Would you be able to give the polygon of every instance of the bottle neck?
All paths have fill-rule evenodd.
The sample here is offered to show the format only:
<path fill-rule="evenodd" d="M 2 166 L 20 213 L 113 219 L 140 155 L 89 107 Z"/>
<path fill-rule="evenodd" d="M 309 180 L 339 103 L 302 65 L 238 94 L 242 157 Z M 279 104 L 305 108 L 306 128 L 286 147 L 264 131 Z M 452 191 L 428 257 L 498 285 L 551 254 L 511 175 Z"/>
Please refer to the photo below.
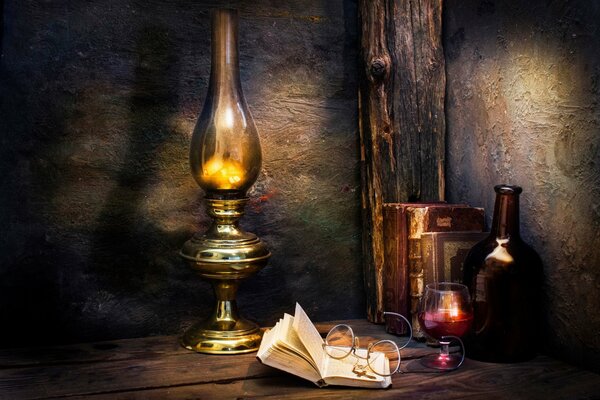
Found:
<path fill-rule="evenodd" d="M 497 193 L 495 205 L 493 221 L 491 230 L 491 234 L 498 238 L 516 238 L 520 237 L 519 224 L 519 193 Z"/>
<path fill-rule="evenodd" d="M 238 14 L 237 10 L 227 9 L 218 9 L 213 11 L 212 17 L 211 64 L 211 78 L 210 86 L 221 93 L 225 92 L 230 93 L 237 91 L 240 85 L 239 70 L 238 39 Z"/>

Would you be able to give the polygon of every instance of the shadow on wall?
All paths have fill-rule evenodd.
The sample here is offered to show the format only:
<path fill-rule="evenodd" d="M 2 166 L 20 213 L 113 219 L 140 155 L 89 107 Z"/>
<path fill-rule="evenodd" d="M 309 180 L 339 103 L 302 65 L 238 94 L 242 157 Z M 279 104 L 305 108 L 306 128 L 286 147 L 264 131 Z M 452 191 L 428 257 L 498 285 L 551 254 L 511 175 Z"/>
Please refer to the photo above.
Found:
<path fill-rule="evenodd" d="M 200 110 L 210 68 L 209 9 L 220 2 L 155 2 L 148 6 L 120 7 L 118 0 L 108 0 L 105 8 L 65 1 L 66 7 L 57 7 L 55 2 L 22 2 L 6 1 L 0 101 L 0 115 L 8 127 L 0 138 L 0 318 L 13 328 L 0 332 L 0 340 L 8 346 L 95 340 L 181 332 L 186 324 L 206 315 L 215 300 L 209 285 L 199 279 L 177 254 L 183 243 L 210 221 L 203 210 L 202 193 L 188 171 L 189 136 Z M 358 160 L 356 124 L 356 1 L 253 2 L 241 0 L 231 2 L 241 10 L 240 34 L 242 84 L 263 142 L 263 172 L 250 194 L 252 201 L 241 224 L 265 240 L 274 254 L 268 266 L 255 277 L 243 283 L 238 296 L 243 314 L 262 323 L 273 322 L 298 299 L 314 319 L 349 318 L 365 315 L 360 261 Z"/>
<path fill-rule="evenodd" d="M 4 27 L 4 0 L 0 0 L 0 54 L 2 54 L 3 43 Z"/>
<path fill-rule="evenodd" d="M 187 164 L 188 127 L 184 118 L 177 119 L 179 70 L 178 45 L 173 32 L 160 22 L 151 24 L 141 18 L 124 27 L 98 21 L 93 10 L 75 5 L 63 9 L 47 5 L 50 9 L 20 2 L 6 2 L 3 56 L 0 66 L 0 172 L 0 317 L 10 328 L 0 332 L 0 347 L 107 339 L 179 331 L 182 309 L 195 300 L 199 304 L 211 294 L 199 293 L 187 284 L 191 271 L 185 267 L 176 253 L 192 231 L 191 215 L 195 206 L 193 197 L 198 191 L 189 176 Z"/>
<path fill-rule="evenodd" d="M 128 144 L 117 176 L 110 178 L 115 182 L 115 186 L 109 193 L 95 224 L 96 230 L 93 236 L 91 263 L 99 277 L 111 288 L 119 289 L 124 292 L 134 292 L 142 289 L 143 282 L 152 274 L 160 274 L 152 264 L 152 249 L 160 246 L 160 241 L 164 240 L 165 232 L 138 212 L 145 200 L 145 190 L 157 177 L 157 154 L 169 133 L 167 123 L 172 107 L 176 104 L 177 94 L 167 78 L 169 74 L 176 74 L 173 49 L 169 42 L 166 30 L 155 26 L 148 26 L 138 35 L 136 53 L 138 57 L 135 68 L 135 77 L 129 105 L 129 120 Z"/>
<path fill-rule="evenodd" d="M 17 58 L 28 50 L 8 41 L 16 29 L 4 21 L 12 21 L 15 7 L 5 9 L 4 1 L 0 0 L 0 43 L 2 54 L 0 65 L 0 167 L 1 174 L 0 185 L 0 316 L 4 327 L 0 333 L 0 347 L 20 345 L 35 345 L 56 339 L 53 330 L 60 320 L 59 312 L 61 304 L 60 275 L 55 264 L 62 256 L 61 246 L 53 240 L 43 218 L 39 213 L 41 203 L 38 191 L 46 198 L 53 196 L 60 179 L 54 164 L 40 155 L 41 150 L 52 144 L 53 135 L 64 131 L 64 112 L 58 104 L 59 100 L 51 101 L 39 93 L 39 87 L 35 89 L 36 96 L 31 95 L 36 76 L 36 69 Z M 61 70 L 51 61 L 41 59 L 37 67 L 43 69 L 53 82 L 60 79 Z M 48 41 L 59 40 L 60 33 L 56 33 Z M 38 180 L 40 170 L 46 176 Z M 62 57 L 62 53 L 56 53 L 56 58 Z"/>
<path fill-rule="evenodd" d="M 360 252 L 359 155 L 357 125 L 356 38 L 357 9 L 354 1 L 316 3 L 307 12 L 272 17 L 249 30 L 246 20 L 241 23 L 241 51 L 256 57 L 248 59 L 242 54 L 242 85 L 263 142 L 263 174 L 251 192 L 251 203 L 241 224 L 253 223 L 250 229 L 265 240 L 273 254 L 268 266 L 241 286 L 239 299 L 246 316 L 272 324 L 285 312 L 293 312 L 294 302 L 299 302 L 314 320 L 364 317 L 365 309 Z M 261 193 L 265 199 L 265 204 L 257 203 L 254 193 Z M 283 48 L 287 51 L 276 53 L 272 49 Z"/>
<path fill-rule="evenodd" d="M 170 264 L 179 265 L 174 248 L 179 248 L 188 230 L 166 231 L 143 211 L 149 207 L 148 189 L 162 180 L 158 174 L 160 158 L 159 154 L 171 134 L 169 121 L 177 104 L 177 86 L 173 84 L 178 75 L 176 49 L 165 28 L 158 26 L 144 26 L 137 36 L 135 53 L 137 57 L 132 91 L 129 102 L 129 126 L 127 147 L 122 156 L 117 174 L 109 179 L 115 184 L 107 196 L 95 224 L 89 263 L 89 272 L 96 276 L 99 286 L 111 294 L 106 306 L 114 308 L 114 312 L 106 316 L 107 320 L 92 318 L 86 327 L 94 332 L 93 337 L 111 337 L 121 324 L 124 329 L 135 330 L 135 322 L 146 322 L 159 319 L 160 311 L 165 298 L 172 298 L 168 284 Z M 128 335 L 148 333 L 140 331 L 124 333 Z"/>

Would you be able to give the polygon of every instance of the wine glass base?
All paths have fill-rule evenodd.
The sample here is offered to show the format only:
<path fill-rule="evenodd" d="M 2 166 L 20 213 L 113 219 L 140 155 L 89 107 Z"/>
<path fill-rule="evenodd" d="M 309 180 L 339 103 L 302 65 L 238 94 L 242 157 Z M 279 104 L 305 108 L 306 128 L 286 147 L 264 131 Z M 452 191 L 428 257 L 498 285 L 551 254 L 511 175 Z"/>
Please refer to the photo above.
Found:
<path fill-rule="evenodd" d="M 420 359 L 421 364 L 426 367 L 434 369 L 443 370 L 452 370 L 457 368 L 461 364 L 462 358 L 461 356 L 453 355 L 435 354 L 431 354 Z"/>

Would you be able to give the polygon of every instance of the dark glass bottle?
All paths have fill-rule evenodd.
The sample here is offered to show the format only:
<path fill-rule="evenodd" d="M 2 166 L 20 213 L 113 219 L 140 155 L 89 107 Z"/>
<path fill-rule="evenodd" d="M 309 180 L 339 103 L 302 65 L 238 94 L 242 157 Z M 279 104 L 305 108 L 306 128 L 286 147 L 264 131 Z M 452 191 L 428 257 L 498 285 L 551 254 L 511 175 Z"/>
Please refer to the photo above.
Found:
<path fill-rule="evenodd" d="M 469 288 L 473 302 L 474 314 L 473 330 L 466 340 L 465 345 L 468 357 L 481 361 L 498 362 L 515 362 L 533 358 L 536 354 L 539 324 L 542 277 L 542 266 L 540 258 L 536 252 L 521 239 L 519 229 L 519 196 L 522 190 L 519 186 L 495 185 L 496 197 L 492 228 L 489 236 L 474 246 L 469 253 L 464 263 L 464 282 Z"/>

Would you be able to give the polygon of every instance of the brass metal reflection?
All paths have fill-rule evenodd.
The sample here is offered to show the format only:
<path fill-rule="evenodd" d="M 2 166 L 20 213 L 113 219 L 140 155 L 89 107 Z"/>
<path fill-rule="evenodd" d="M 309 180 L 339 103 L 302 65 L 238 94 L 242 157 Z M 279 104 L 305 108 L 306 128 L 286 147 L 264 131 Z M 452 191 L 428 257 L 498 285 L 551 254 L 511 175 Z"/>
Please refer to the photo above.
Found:
<path fill-rule="evenodd" d="M 239 75 L 237 39 L 238 27 L 238 16 L 235 10 L 221 9 L 213 11 L 212 22 L 212 53 L 211 76 L 205 104 L 192 136 L 190 155 L 190 163 L 193 176 L 205 192 L 208 211 L 213 220 L 211 227 L 205 233 L 198 233 L 185 243 L 180 254 L 199 275 L 212 284 L 217 300 L 212 315 L 206 320 L 194 325 L 186 331 L 181 340 L 183 346 L 196 352 L 219 354 L 231 354 L 252 352 L 258 349 L 261 339 L 261 331 L 256 324 L 244 319 L 239 315 L 235 298 L 241 280 L 253 275 L 266 265 L 270 254 L 263 242 L 254 234 L 243 231 L 238 224 L 247 202 L 246 192 L 256 180 L 261 168 L 261 150 L 258 134 L 242 92 Z"/>
<path fill-rule="evenodd" d="M 211 227 L 205 234 L 197 234 L 184 244 L 180 254 L 202 278 L 211 281 L 216 297 L 216 304 L 212 314 L 208 319 L 194 325 L 186 331 L 181 340 L 182 345 L 187 349 L 203 353 L 220 354 L 246 353 L 256 351 L 260 344 L 262 333 L 256 324 L 243 318 L 239 315 L 235 298 L 241 280 L 254 274 L 265 266 L 271 254 L 260 239 L 254 234 L 245 232 L 239 227 L 238 223 L 248 199 L 225 200 L 217 199 L 206 199 L 210 215 L 215 219 Z"/>

